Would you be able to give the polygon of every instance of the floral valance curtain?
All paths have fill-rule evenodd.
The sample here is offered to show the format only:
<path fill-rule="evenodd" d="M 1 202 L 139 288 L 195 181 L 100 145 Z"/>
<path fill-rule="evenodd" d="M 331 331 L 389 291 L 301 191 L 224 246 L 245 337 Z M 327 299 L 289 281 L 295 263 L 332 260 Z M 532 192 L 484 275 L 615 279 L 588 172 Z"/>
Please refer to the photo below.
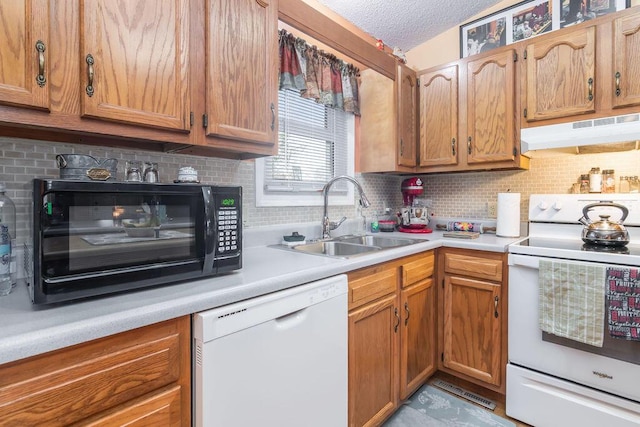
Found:
<path fill-rule="evenodd" d="M 318 103 L 359 115 L 358 80 L 359 72 L 358 68 L 339 59 L 334 56 L 307 44 L 305 40 L 295 37 L 283 29 L 279 31 L 280 61 L 280 68 L 279 89 L 290 89 L 299 91 L 302 97 L 314 99 Z"/>

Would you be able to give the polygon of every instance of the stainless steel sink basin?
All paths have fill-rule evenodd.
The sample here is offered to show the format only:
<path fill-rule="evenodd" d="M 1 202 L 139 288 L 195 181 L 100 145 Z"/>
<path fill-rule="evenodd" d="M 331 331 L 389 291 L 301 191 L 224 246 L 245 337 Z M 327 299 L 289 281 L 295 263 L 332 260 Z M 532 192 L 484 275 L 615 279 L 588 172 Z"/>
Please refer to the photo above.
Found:
<path fill-rule="evenodd" d="M 347 257 L 380 250 L 382 249 L 379 247 L 333 241 L 320 241 L 318 242 L 296 246 L 295 245 L 294 250 L 315 254 L 339 257 Z"/>
<path fill-rule="evenodd" d="M 403 246 L 420 242 L 414 239 L 387 237 L 381 237 L 370 235 L 365 235 L 363 236 L 347 236 L 335 239 L 335 241 L 351 243 L 369 246 L 375 246 L 383 248 L 389 248 Z"/>
<path fill-rule="evenodd" d="M 366 235 L 362 236 L 348 235 L 334 238 L 330 240 L 322 240 L 295 246 L 279 245 L 272 245 L 270 247 L 316 255 L 341 258 L 349 258 L 377 251 L 409 245 L 427 241 L 423 239 L 415 239 Z"/>

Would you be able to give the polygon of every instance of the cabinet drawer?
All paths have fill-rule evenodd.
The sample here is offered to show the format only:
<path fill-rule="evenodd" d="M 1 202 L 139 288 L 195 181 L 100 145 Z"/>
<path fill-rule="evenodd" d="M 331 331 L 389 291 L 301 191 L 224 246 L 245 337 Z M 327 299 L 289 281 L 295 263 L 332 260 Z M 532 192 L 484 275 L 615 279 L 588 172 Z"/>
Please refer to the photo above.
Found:
<path fill-rule="evenodd" d="M 349 310 L 388 294 L 396 291 L 398 282 L 398 269 L 392 265 L 381 265 L 356 271 L 348 274 L 349 286 Z"/>
<path fill-rule="evenodd" d="M 502 267 L 503 263 L 501 259 L 494 259 L 475 256 L 471 256 L 454 253 L 446 253 L 444 259 L 444 269 L 446 273 L 457 274 L 487 279 L 500 282 L 502 281 Z"/>
<path fill-rule="evenodd" d="M 403 262 L 402 269 L 402 287 L 405 288 L 417 282 L 433 275 L 435 259 L 434 252 L 430 251 L 406 258 L 406 262 Z"/>
<path fill-rule="evenodd" d="M 189 318 L 186 317 L 130 331 L 5 365 L 0 368 L 0 419 L 10 425 L 36 425 L 61 426 L 77 422 L 171 384 L 177 383 L 183 378 L 189 376 Z"/>
<path fill-rule="evenodd" d="M 87 427 L 136 426 L 164 426 L 168 427 L 181 426 L 181 408 L 180 404 L 181 390 L 179 386 L 174 386 L 164 391 L 153 393 L 150 395 L 120 407 L 106 415 L 99 416 L 95 419 L 88 420 L 82 424 Z M 189 410 L 189 408 L 185 408 L 182 410 Z"/>

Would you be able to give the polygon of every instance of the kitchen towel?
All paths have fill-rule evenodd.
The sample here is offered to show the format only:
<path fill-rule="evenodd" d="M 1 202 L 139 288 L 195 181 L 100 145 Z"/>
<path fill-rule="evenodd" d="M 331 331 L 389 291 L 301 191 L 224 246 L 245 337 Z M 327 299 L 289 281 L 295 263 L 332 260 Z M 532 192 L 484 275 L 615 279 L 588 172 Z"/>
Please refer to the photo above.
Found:
<path fill-rule="evenodd" d="M 606 268 L 608 319 L 609 336 L 639 341 L 640 339 L 640 269 L 635 268 L 615 267 L 611 266 Z"/>
<path fill-rule="evenodd" d="M 506 193 L 498 193 L 497 206 L 497 214 L 496 235 L 502 237 L 520 237 L 520 193 L 514 193 L 508 192 Z"/>
<path fill-rule="evenodd" d="M 602 347 L 604 338 L 605 277 L 605 267 L 594 263 L 577 263 L 571 262 L 539 260 L 539 325 L 542 330 L 551 334 L 598 347 Z"/>

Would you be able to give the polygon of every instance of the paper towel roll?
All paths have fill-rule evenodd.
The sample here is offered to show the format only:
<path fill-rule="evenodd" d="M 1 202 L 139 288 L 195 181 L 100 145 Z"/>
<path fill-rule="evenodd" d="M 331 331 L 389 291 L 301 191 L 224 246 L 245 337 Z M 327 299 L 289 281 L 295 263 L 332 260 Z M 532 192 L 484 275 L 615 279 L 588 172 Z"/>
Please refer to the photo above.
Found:
<path fill-rule="evenodd" d="M 512 193 L 498 193 L 497 206 L 497 212 L 496 235 L 503 237 L 520 237 L 520 193 Z"/>

